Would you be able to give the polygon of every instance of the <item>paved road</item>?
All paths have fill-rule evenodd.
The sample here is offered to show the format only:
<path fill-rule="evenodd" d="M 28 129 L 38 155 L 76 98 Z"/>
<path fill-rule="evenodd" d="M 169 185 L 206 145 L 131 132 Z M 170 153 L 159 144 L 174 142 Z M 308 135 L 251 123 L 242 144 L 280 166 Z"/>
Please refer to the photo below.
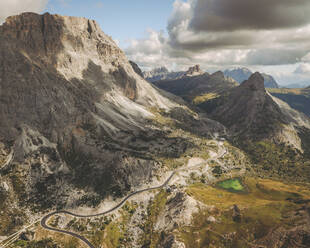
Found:
<path fill-rule="evenodd" d="M 53 216 L 57 214 L 65 214 L 70 215 L 74 217 L 81 218 L 85 218 L 96 217 L 108 214 L 118 209 L 129 199 L 138 194 L 149 191 L 157 189 L 160 189 L 168 185 L 168 184 L 176 173 L 178 171 L 186 169 L 191 169 L 189 168 L 181 168 L 181 169 L 174 171 L 169 177 L 162 185 L 145 189 L 134 192 L 125 197 L 122 201 L 112 208 L 108 210 L 101 213 L 89 215 L 82 215 L 73 213 L 65 210 L 57 211 L 48 214 L 41 219 L 41 226 L 47 230 L 66 234 L 77 238 L 84 242 L 87 246 L 91 248 L 95 248 L 86 238 L 78 234 L 68 231 L 55 228 L 51 227 L 47 225 L 48 220 Z M 223 157 L 227 152 L 227 151 L 224 147 L 224 151 L 220 155 L 216 156 L 218 158 L 217 159 Z M 216 159 L 214 158 L 210 158 L 208 161 L 212 159 Z M 192 167 L 196 167 L 198 165 L 196 165 Z M 207 162 L 202 163 L 203 164 Z"/>
<path fill-rule="evenodd" d="M 122 201 L 112 208 L 108 210 L 101 213 L 89 215 L 82 215 L 73 213 L 65 210 L 57 211 L 50 213 L 42 218 L 41 221 L 41 226 L 46 229 L 52 231 L 67 234 L 77 238 L 84 242 L 87 246 L 91 248 L 95 248 L 86 238 L 78 234 L 68 231 L 55 228 L 51 227 L 47 225 L 48 219 L 57 214 L 65 214 L 73 216 L 73 217 L 84 218 L 96 217 L 108 214 L 120 208 L 127 200 L 136 195 L 145 192 L 157 189 L 160 189 L 164 187 L 170 182 L 172 178 L 175 174 L 175 172 L 172 172 L 172 173 L 169 177 L 162 185 L 145 189 L 134 192 L 125 197 Z"/>

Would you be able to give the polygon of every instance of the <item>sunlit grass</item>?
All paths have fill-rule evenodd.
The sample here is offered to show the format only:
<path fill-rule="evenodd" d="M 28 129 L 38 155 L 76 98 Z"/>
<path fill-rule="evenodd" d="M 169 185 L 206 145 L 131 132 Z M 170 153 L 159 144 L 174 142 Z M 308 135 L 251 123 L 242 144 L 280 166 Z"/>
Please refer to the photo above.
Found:
<path fill-rule="evenodd" d="M 235 179 L 230 179 L 222 181 L 217 183 L 217 186 L 223 188 L 227 190 L 239 191 L 243 191 L 244 189 L 244 188 L 239 178 L 233 178 Z"/>
<path fill-rule="evenodd" d="M 270 180 L 251 178 L 245 178 L 241 181 L 248 190 L 247 194 L 233 193 L 221 188 L 198 184 L 191 185 L 187 190 L 188 194 L 195 199 L 209 206 L 213 207 L 201 210 L 194 216 L 192 224 L 187 227 L 183 227 L 179 229 L 180 239 L 184 242 L 187 247 L 231 247 L 238 248 L 249 247 L 249 244 L 255 240 L 262 238 L 270 232 L 279 226 L 288 227 L 294 227 L 296 220 L 294 212 L 301 207 L 294 200 L 310 200 L 310 191 L 307 187 Z M 233 206 L 236 204 L 241 211 L 241 222 L 237 222 L 233 220 Z M 223 186 L 241 188 L 237 182 L 226 181 Z M 208 221 L 208 216 L 214 216 L 217 222 L 211 223 Z M 226 237 L 232 233 L 235 234 L 230 238 Z"/>

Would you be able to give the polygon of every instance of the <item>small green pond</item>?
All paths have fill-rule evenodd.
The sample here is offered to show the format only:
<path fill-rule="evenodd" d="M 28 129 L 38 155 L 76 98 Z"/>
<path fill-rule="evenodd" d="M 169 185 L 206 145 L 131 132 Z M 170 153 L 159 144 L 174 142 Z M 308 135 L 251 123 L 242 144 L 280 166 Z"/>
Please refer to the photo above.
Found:
<path fill-rule="evenodd" d="M 246 192 L 246 190 L 242 183 L 241 179 L 239 178 L 232 178 L 234 179 L 230 179 L 218 182 L 216 185 L 217 187 L 233 192 Z"/>

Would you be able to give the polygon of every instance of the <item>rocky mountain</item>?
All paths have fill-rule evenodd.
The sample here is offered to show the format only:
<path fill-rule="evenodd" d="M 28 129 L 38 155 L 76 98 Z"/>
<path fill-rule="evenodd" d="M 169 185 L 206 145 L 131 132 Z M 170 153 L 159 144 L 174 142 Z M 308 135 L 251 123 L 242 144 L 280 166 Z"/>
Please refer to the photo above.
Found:
<path fill-rule="evenodd" d="M 292 127 L 300 126 L 307 128 L 310 128 L 310 120 L 302 114 L 295 112 L 291 109 L 287 112 L 285 107 L 277 100 L 269 95 L 264 88 L 264 79 L 262 75 L 258 73 L 253 73 L 249 79 L 245 81 L 239 86 L 230 90 L 229 94 L 220 99 L 224 102 L 218 105 L 212 112 L 211 115 L 235 133 L 237 136 L 248 139 L 261 140 L 267 138 L 273 138 L 277 137 L 279 131 L 283 134 L 282 127 L 288 127 L 288 132 L 293 132 L 297 135 L 298 131 Z M 301 142 L 295 139 L 296 136 L 290 137 L 287 133 L 286 142 L 283 138 L 280 142 L 285 142 L 297 148 L 301 149 Z M 295 113 L 299 116 L 293 116 Z"/>
<path fill-rule="evenodd" d="M 236 86 L 238 84 L 233 79 L 225 77 L 223 73 L 219 71 L 211 75 L 207 73 L 203 73 L 199 68 L 191 67 L 188 71 L 183 77 L 173 80 L 164 80 L 153 83 L 159 88 L 181 97 L 189 101 L 194 101 L 199 102 L 203 100 L 199 98 L 210 97 L 231 88 Z"/>
<path fill-rule="evenodd" d="M 267 139 L 272 140 L 279 144 L 282 143 L 300 150 L 302 150 L 302 142 L 299 136 L 299 128 L 304 128 L 309 129 L 310 125 L 309 119 L 304 115 L 296 111 L 283 103 L 278 99 L 271 96 L 265 89 L 265 79 L 263 74 L 257 73 L 252 74 L 249 78 L 239 85 L 233 78 L 225 77 L 224 73 L 220 71 L 210 75 L 206 73 L 196 76 L 185 76 L 175 80 L 159 81 L 154 83 L 157 87 L 176 95 L 180 96 L 185 100 L 194 104 L 210 114 L 211 118 L 220 122 L 230 130 L 234 136 L 240 139 L 256 141 Z M 282 89 L 270 89 L 272 93 Z M 193 67 L 188 71 L 194 71 Z"/>
<path fill-rule="evenodd" d="M 137 74 L 143 78 L 144 78 L 143 72 L 142 71 L 138 65 L 134 62 L 133 61 L 129 61 L 129 62 L 131 65 L 133 69 Z"/>
<path fill-rule="evenodd" d="M 224 75 L 231 77 L 237 81 L 239 83 L 241 83 L 246 80 L 252 75 L 252 71 L 251 71 L 247 68 L 246 68 L 242 67 L 244 68 L 231 69 L 231 70 L 228 69 L 224 71 Z"/>
<path fill-rule="evenodd" d="M 192 67 L 191 67 L 186 71 L 184 75 L 185 77 L 196 76 L 203 75 L 205 72 L 202 71 L 200 67 L 200 65 L 196 65 Z"/>
<path fill-rule="evenodd" d="M 238 69 L 225 70 L 224 73 L 225 76 L 230 77 L 237 81 L 237 82 L 241 83 L 246 80 L 248 80 L 251 75 L 252 75 L 252 71 L 246 68 L 236 68 Z M 273 77 L 267 74 L 262 73 L 262 75 L 264 78 L 264 84 L 266 88 L 279 88 L 279 86 Z"/>
<path fill-rule="evenodd" d="M 184 71 L 176 72 L 171 72 L 165 67 L 159 67 L 161 68 L 156 68 L 150 71 L 144 72 L 143 73 L 145 79 L 150 82 L 154 82 L 164 80 L 173 80 L 182 77 L 185 73 Z"/>
<path fill-rule="evenodd" d="M 194 66 L 189 68 L 187 71 L 171 72 L 166 68 L 165 67 L 157 68 L 153 69 L 152 71 L 144 72 L 143 73 L 145 79 L 150 82 L 154 82 L 168 80 L 175 80 L 181 78 L 185 76 L 189 77 L 192 76 L 196 76 L 204 74 L 205 72 L 201 70 L 200 65 L 196 65 Z"/>
<path fill-rule="evenodd" d="M 0 112 L 1 182 L 8 186 L 10 194 L 6 198 L 4 209 L 9 205 L 30 208 L 40 211 L 57 207 L 74 207 L 86 202 L 96 204 L 108 196 L 120 197 L 133 188 L 150 181 L 156 171 L 162 168 L 159 158 L 174 157 L 184 153 L 188 148 L 193 146 L 190 141 L 181 136 L 169 137 L 169 127 L 164 128 L 155 120 L 160 114 L 159 109 L 167 114 L 177 112 L 176 119 L 170 119 L 177 121 L 180 128 L 193 131 L 193 126 L 199 129 L 200 134 L 207 137 L 217 130 L 225 130 L 221 125 L 204 117 L 200 117 L 187 109 L 178 98 L 155 88 L 135 72 L 123 52 L 119 49 L 111 38 L 102 32 L 96 22 L 88 19 L 46 14 L 25 13 L 18 16 L 9 17 L 0 28 Z M 0 233 L 9 232 L 10 221 L 0 227 Z M 15 220 L 15 214 L 6 211 L 4 218 Z M 188 119 L 185 124 L 180 118 Z M 18 224 L 12 227 L 17 228 Z"/>
<path fill-rule="evenodd" d="M 120 192 L 131 184 L 139 181 L 139 176 L 143 181 L 151 171 L 152 163 L 145 159 L 138 161 L 121 147 L 117 140 L 125 134 L 145 132 L 145 119 L 152 114 L 143 106 L 147 104 L 156 107 L 171 108 L 173 104 L 135 74 L 124 54 L 115 44 L 112 39 L 103 33 L 96 22 L 81 18 L 62 17 L 57 15 L 25 13 L 19 16 L 10 17 L 0 28 L 1 40 L 1 110 L 0 139 L 5 143 L 11 143 L 14 151 L 14 161 L 18 161 L 22 166 L 30 168 L 23 179 L 29 189 L 29 199 L 38 195 L 41 191 L 52 192 L 52 196 L 64 194 L 69 187 L 60 184 L 64 177 L 73 176 L 70 182 L 78 187 L 85 186 L 90 187 L 94 193 L 107 194 L 103 192 Z M 31 176 L 34 170 L 37 175 L 35 181 Z M 44 167 L 39 162 L 44 157 Z M 38 167 L 32 167 L 33 163 L 38 163 Z M 131 167 L 125 167 L 130 160 Z M 80 178 L 85 171 L 89 172 Z M 113 151 L 120 150 L 119 154 Z M 134 176 L 130 179 L 131 172 Z M 107 178 L 102 183 L 102 178 Z"/>
<path fill-rule="evenodd" d="M 89 19 L 46 14 L 26 13 L 10 17 L 0 27 L 0 240 L 0 246 L 16 248 L 29 247 L 59 248 L 66 247 L 144 248 L 153 247 L 177 248 L 206 247 L 293 247 L 297 244 L 306 248 L 310 239 L 310 192 L 308 183 L 310 178 L 310 122 L 308 118 L 265 90 L 263 76 L 256 72 L 240 85 L 219 71 L 211 75 L 200 70 L 196 65 L 172 80 L 164 80 L 152 84 L 141 78 L 141 71 L 135 63 L 129 61 L 111 38 L 101 31 L 97 23 Z"/>

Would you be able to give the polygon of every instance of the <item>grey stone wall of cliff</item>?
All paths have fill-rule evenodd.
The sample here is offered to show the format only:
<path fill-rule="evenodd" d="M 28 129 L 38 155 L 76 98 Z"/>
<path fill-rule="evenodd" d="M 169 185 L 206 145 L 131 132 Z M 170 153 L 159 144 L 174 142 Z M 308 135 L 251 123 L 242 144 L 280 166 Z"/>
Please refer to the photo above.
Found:
<path fill-rule="evenodd" d="M 147 124 L 152 114 L 148 110 L 151 106 L 167 109 L 177 105 L 136 74 L 124 54 L 109 36 L 103 33 L 96 22 L 88 19 L 46 14 L 24 13 L 20 15 L 9 17 L 0 29 L 0 142 L 14 144 L 11 148 L 15 150 L 14 161 L 24 172 L 23 181 L 27 190 L 25 198 L 34 199 L 39 203 L 62 204 L 68 200 L 66 197 L 58 197 L 76 189 L 82 188 L 90 193 L 104 197 L 109 194 L 121 194 L 142 183 L 150 180 L 154 169 L 158 168 L 158 163 L 148 154 L 172 153 L 176 154 L 184 149 L 184 145 L 172 138 L 165 143 L 165 132 L 157 129 L 153 129 Z M 44 194 L 37 189 L 37 185 L 44 185 Z M 164 144 L 163 147 L 156 147 L 157 143 Z M 41 166 L 33 168 L 33 162 Z"/>

